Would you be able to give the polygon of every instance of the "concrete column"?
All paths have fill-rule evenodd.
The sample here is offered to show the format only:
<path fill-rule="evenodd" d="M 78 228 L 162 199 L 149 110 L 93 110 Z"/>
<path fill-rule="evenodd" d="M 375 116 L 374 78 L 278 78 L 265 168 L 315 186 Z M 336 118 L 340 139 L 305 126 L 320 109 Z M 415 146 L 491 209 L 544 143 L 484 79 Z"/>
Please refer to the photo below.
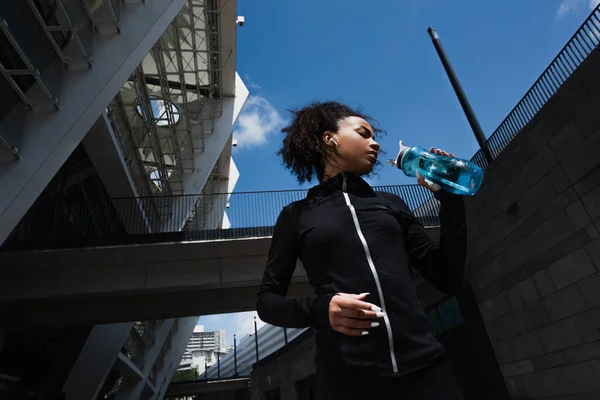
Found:
<path fill-rule="evenodd" d="M 113 130 L 107 115 L 104 111 L 83 139 L 82 143 L 110 198 L 116 200 L 112 201 L 116 211 L 119 215 L 125 227 L 129 233 L 146 233 L 151 231 L 144 209 L 141 204 L 136 205 L 130 200 L 118 200 L 122 198 L 140 197 L 124 159 L 124 156 L 114 135 Z"/>
<path fill-rule="evenodd" d="M 102 325 L 95 326 L 92 330 L 85 344 L 72 368 L 66 381 L 63 387 L 63 391 L 67 400 L 91 399 L 95 399 L 98 394 L 116 359 L 133 325 L 132 323 L 118 323 L 120 324 Z"/>
<path fill-rule="evenodd" d="M 117 400 L 129 400 L 140 399 L 146 385 L 146 380 L 137 380 L 139 381 L 133 380 L 126 380 L 119 390 L 115 398 Z"/>
<path fill-rule="evenodd" d="M 163 370 L 158 374 L 156 382 L 156 394 L 157 398 L 162 398 L 167 390 L 168 386 L 176 371 L 187 346 L 197 320 L 197 317 L 193 317 L 181 318 L 177 320 L 178 326 L 178 330 L 171 338 L 171 348 L 165 355 Z"/>

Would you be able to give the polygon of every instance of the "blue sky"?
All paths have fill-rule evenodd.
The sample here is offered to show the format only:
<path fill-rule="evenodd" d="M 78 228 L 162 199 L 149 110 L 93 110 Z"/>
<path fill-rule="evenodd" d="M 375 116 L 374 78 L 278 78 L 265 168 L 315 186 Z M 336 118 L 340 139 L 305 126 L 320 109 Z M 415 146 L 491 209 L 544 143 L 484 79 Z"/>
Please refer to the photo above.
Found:
<path fill-rule="evenodd" d="M 235 191 L 248 191 L 301 188 L 275 154 L 284 138 L 279 129 L 290 119 L 286 109 L 300 107 L 313 101 L 334 100 L 361 107 L 389 132 L 380 141 L 381 147 L 394 157 L 399 139 L 410 145 L 434 146 L 450 151 L 463 158 L 470 158 L 479 148 L 427 33 L 429 25 L 435 28 L 486 135 L 490 135 L 544 70 L 600 0 L 513 0 L 505 1 L 379 0 L 369 4 L 354 0 L 306 0 L 302 1 L 238 0 L 238 15 L 245 16 L 246 24 L 237 31 L 237 70 L 250 90 L 251 96 L 233 133 L 240 145 L 234 149 L 233 157 L 241 174 Z M 229 344 L 234 332 L 249 333 L 253 328 L 253 312 L 244 314 L 202 317 L 200 321 L 208 330 L 226 328 Z M 385 166 L 369 181 L 375 185 L 413 183 L 397 170 Z"/>

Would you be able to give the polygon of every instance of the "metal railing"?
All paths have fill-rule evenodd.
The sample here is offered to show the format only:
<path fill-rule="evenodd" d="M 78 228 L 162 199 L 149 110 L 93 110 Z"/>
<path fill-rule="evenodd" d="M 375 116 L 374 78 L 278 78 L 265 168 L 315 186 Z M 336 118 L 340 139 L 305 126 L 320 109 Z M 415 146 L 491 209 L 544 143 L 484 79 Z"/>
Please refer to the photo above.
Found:
<path fill-rule="evenodd" d="M 562 85 L 594 50 L 600 45 L 600 5 L 598 5 L 580 27 L 523 97 L 486 141 L 494 159 L 503 151 L 512 140 L 533 118 Z M 489 165 L 480 149 L 471 160 L 483 168 L 487 168 Z"/>
<path fill-rule="evenodd" d="M 75 200 L 37 201 L 7 239 L 0 250 L 5 251 L 89 247 L 101 246 L 205 240 L 234 239 L 271 236 L 279 213 L 288 204 L 306 197 L 308 190 L 287 190 L 220 194 L 181 195 L 95 200 Z M 396 194 L 404 200 L 424 226 L 437 226 L 439 205 L 428 190 L 418 185 L 377 186 L 374 190 Z"/>

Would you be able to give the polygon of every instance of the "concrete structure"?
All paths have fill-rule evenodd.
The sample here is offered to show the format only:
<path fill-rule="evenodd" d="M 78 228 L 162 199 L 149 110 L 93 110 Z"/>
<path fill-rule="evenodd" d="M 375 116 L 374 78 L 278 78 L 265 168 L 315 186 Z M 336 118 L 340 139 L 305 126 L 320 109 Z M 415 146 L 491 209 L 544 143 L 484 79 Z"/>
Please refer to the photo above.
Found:
<path fill-rule="evenodd" d="M 600 52 L 597 48 L 503 152 L 488 170 L 480 193 L 468 201 L 469 229 L 469 275 L 508 387 L 513 398 L 598 398 L 600 394 L 600 300 L 598 286 L 600 282 L 600 159 L 598 155 L 600 143 Z"/>
<path fill-rule="evenodd" d="M 13 253 L 0 253 L 0 263 L 7 266 L 0 269 L 0 326 L 41 327 L 54 327 L 63 324 L 79 325 L 127 321 L 132 313 L 143 319 L 156 319 L 254 310 L 255 296 L 261 280 L 270 242 L 270 237 L 250 239 L 143 245 Z M 289 293 L 294 296 L 313 293 L 300 262 L 295 271 Z M 438 228 L 430 228 L 433 239 L 438 236 Z M 59 317 L 65 313 L 69 313 L 70 319 L 66 322 Z M 86 311 L 91 308 L 97 311 L 92 314 Z"/>
<path fill-rule="evenodd" d="M 176 0 L 135 2 L 107 0 L 93 2 L 61 0 L 51 2 L 30 0 L 21 2 L 3 2 L 0 6 L 0 29 L 2 58 L 0 87 L 0 244 L 9 245 L 14 238 L 32 234 L 32 242 L 82 237 L 107 229 L 135 234 L 181 230 L 227 228 L 226 201 L 211 193 L 231 193 L 240 175 L 231 157 L 232 128 L 249 94 L 236 72 L 236 2 Z M 119 398 L 162 398 L 178 365 L 198 317 L 143 318 L 133 313 L 104 325 L 82 320 L 71 323 L 68 311 L 57 317 L 53 328 L 6 322 L 0 327 L 0 397 L 17 397 L 27 392 L 70 399 Z M 175 209 L 156 195 L 186 195 L 188 209 Z M 77 286 L 103 279 L 99 275 L 86 278 L 73 269 L 72 283 Z M 147 196 L 128 210 L 118 198 Z M 12 262 L 18 264 L 33 253 L 12 251 Z M 62 224 L 64 236 L 43 234 Z M 88 227 L 68 228 L 76 220 L 89 220 Z M 42 258 L 29 265 L 48 272 Z M 84 252 L 72 256 L 88 260 L 95 255 Z M 93 316 L 95 312 L 88 307 L 83 313 Z M 12 267 L 2 261 L 0 270 Z M 57 266 L 66 267 L 66 263 L 57 259 Z M 33 357 L 41 363 L 31 364 Z M 5 246 L 2 251 L 16 250 Z M 57 300 L 64 296 L 49 296 Z"/>
<path fill-rule="evenodd" d="M 223 214 L 229 195 L 209 196 L 210 192 L 231 190 L 238 175 L 230 156 L 231 128 L 248 94 L 230 62 L 214 57 L 218 65 L 205 66 L 209 84 L 199 75 L 190 86 L 182 84 L 190 72 L 165 63 L 165 52 L 189 49 L 189 42 L 176 37 L 186 18 L 176 18 L 174 30 L 166 27 L 178 12 L 195 15 L 196 2 L 146 0 L 145 5 L 126 3 L 116 25 L 109 12 L 114 2 L 97 2 L 101 7 L 80 15 L 76 24 L 81 33 L 91 31 L 104 15 L 109 23 L 92 36 L 93 59 L 80 47 L 77 35 L 57 48 L 32 40 L 33 30 L 19 31 L 18 27 L 41 24 L 40 37 L 57 40 L 44 25 L 55 22 L 53 13 L 37 21 L 30 2 L 4 2 L 0 7 L 11 31 L 2 25 L 2 35 L 15 39 L 23 51 L 11 50 L 16 61 L 39 54 L 46 63 L 40 76 L 27 66 L 28 81 L 3 72 L 3 82 L 27 88 L 25 95 L 13 88 L 22 102 L 0 109 L 2 160 L 0 172 L 0 238 L 28 236 L 59 248 L 65 236 L 74 243 L 99 231 L 140 235 L 208 231 L 229 226 Z M 600 239 L 600 167 L 597 154 L 600 143 L 600 60 L 597 31 L 600 11 L 596 11 L 490 139 L 495 159 L 477 196 L 467 199 L 469 226 L 468 286 L 454 301 L 425 284 L 416 284 L 433 326 L 442 325 L 441 335 L 461 381 L 476 383 L 462 388 L 473 398 L 594 398 L 600 393 L 598 316 L 600 307 L 597 292 Z M 252 310 L 268 246 L 268 235 L 246 239 L 177 243 L 157 239 L 154 243 L 80 249 L 7 252 L 0 255 L 0 346 L 0 388 L 6 392 L 36 390 L 43 396 L 145 398 L 161 398 L 182 355 L 198 314 Z M 201 4 L 221 12 L 200 13 L 221 19 L 198 22 L 199 27 L 213 26 L 222 35 L 221 48 L 201 49 L 235 61 L 235 2 L 207 2 Z M 285 376 L 274 384 L 257 369 L 253 380 L 260 393 L 289 393 Z M 447 321 L 439 307 L 459 307 L 462 323 L 444 331 Z M 288 295 L 311 293 L 300 267 Z M 159 193 L 190 193 L 191 203 L 180 213 L 172 196 L 154 196 Z M 56 83 L 56 96 L 47 96 L 43 83 Z M 116 196 L 136 195 L 127 209 Z M 71 57 L 65 70 L 60 56 L 65 50 Z M 62 15 L 58 19 L 66 31 L 73 31 Z M 47 103 L 33 104 L 30 99 L 50 97 Z M 18 61 L 8 71 L 24 73 Z M 78 70 L 73 59 L 83 61 L 84 69 Z M 196 103 L 206 96 L 207 109 Z M 177 69 L 177 79 L 165 79 Z"/>

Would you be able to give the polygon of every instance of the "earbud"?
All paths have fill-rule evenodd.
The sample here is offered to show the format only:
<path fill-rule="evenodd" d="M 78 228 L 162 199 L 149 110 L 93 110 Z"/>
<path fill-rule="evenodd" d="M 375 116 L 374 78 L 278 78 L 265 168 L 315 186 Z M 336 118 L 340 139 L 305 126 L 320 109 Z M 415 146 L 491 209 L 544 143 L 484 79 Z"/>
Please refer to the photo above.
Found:
<path fill-rule="evenodd" d="M 333 142 L 337 147 L 338 144 L 336 140 L 332 138 L 331 139 L 330 137 L 329 142 Z"/>

